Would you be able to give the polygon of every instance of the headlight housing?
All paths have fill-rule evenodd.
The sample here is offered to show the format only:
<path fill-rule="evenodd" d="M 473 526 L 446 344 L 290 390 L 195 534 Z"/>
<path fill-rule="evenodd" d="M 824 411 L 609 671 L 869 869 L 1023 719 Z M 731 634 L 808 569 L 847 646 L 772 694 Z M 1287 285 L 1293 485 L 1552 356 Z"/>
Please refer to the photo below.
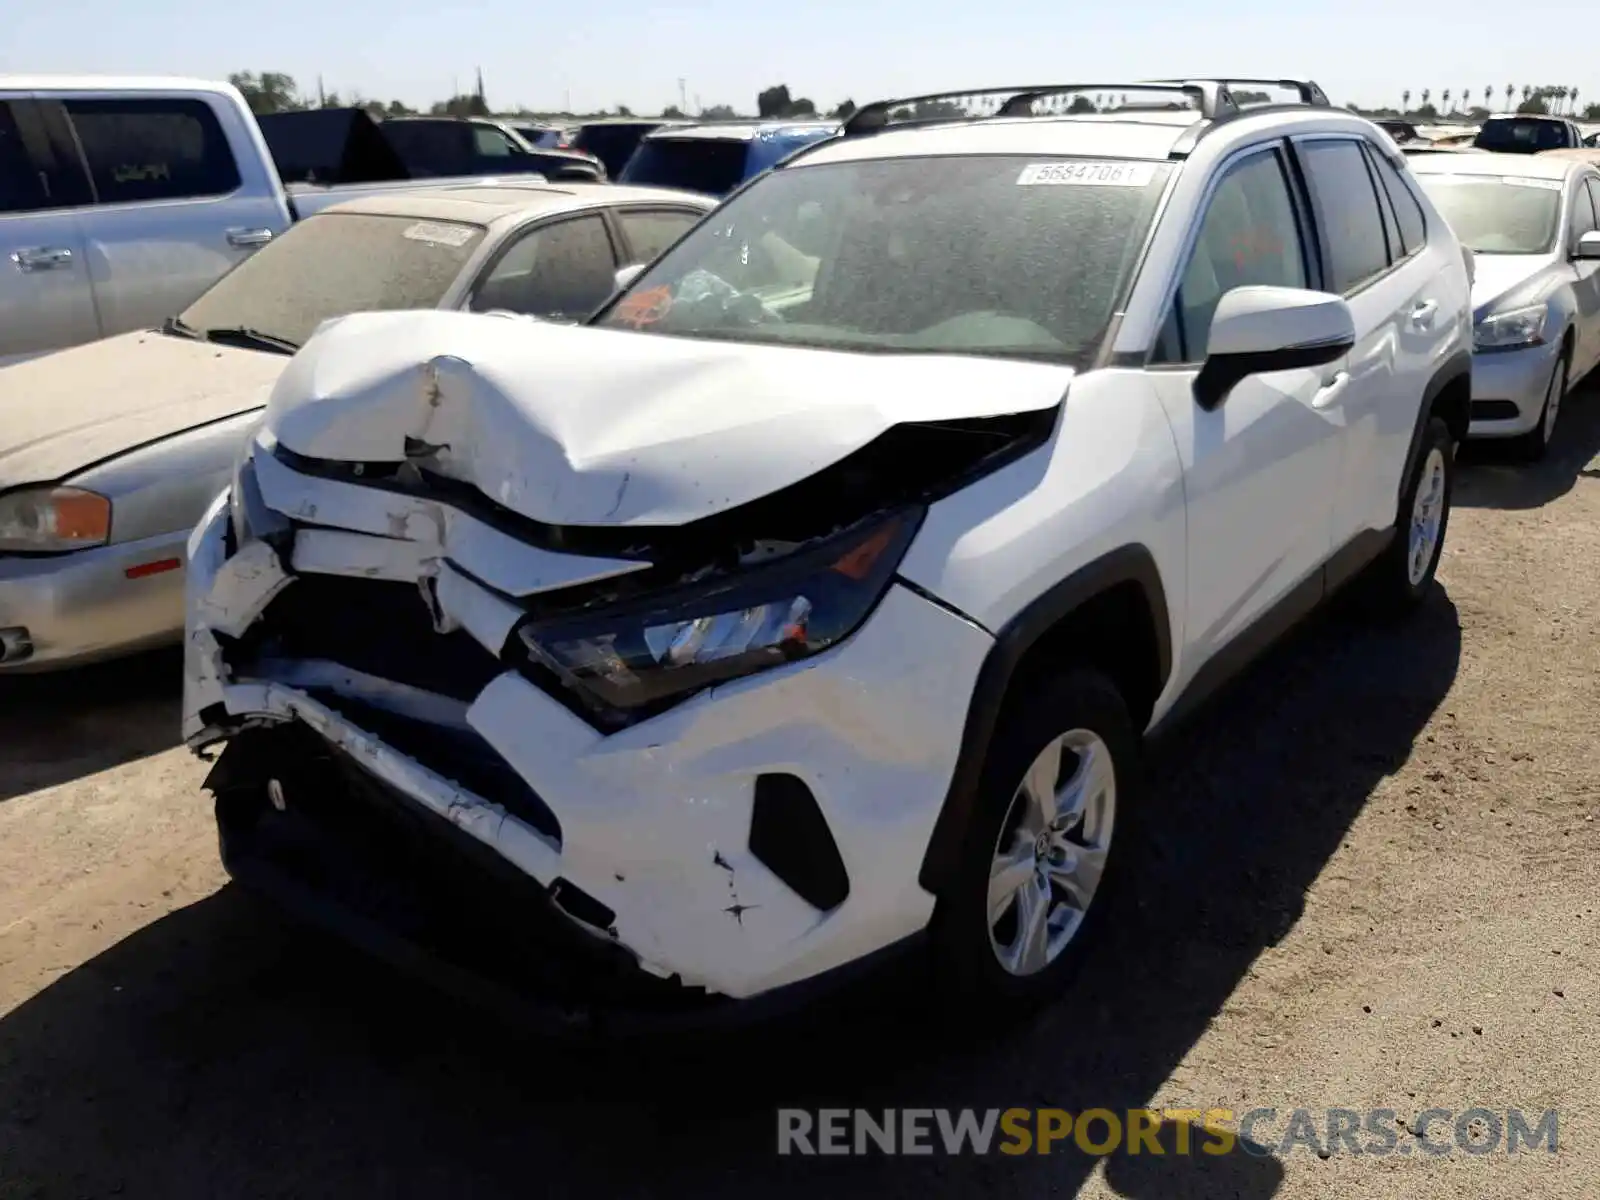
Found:
<path fill-rule="evenodd" d="M 97 493 L 73 487 L 40 487 L 15 490 L 0 496 L 0 553 L 60 553 L 104 545 L 110 538 L 112 505 L 109 499 Z"/>
<path fill-rule="evenodd" d="M 809 548 L 729 576 L 651 596 L 648 600 L 583 615 L 528 622 L 517 631 L 531 661 L 545 668 L 581 697 L 590 711 L 623 723 L 657 710 L 693 691 L 818 654 L 845 639 L 863 624 L 885 592 L 922 520 L 923 509 L 907 509 L 858 525 Z"/>
<path fill-rule="evenodd" d="M 1543 303 L 1491 314 L 1479 321 L 1474 329 L 1474 347 L 1478 350 L 1508 350 L 1543 344 L 1548 310 Z"/>

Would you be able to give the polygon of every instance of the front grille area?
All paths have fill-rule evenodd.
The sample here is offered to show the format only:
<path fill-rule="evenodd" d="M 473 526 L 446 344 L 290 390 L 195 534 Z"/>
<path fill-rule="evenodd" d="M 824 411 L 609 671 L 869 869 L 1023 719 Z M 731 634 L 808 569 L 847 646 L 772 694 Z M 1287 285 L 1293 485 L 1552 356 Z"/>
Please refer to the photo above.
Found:
<path fill-rule="evenodd" d="M 270 603 L 261 617 L 228 657 L 240 664 L 261 653 L 293 659 L 325 659 L 379 677 L 470 703 L 506 666 L 463 630 L 439 635 L 417 584 L 308 574 L 300 576 Z"/>

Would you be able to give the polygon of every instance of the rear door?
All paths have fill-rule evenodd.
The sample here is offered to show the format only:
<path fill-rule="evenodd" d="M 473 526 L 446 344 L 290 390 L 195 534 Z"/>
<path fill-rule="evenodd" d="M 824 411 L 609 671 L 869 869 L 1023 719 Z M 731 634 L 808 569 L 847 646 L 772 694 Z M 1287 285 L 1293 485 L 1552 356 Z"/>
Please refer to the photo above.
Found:
<path fill-rule="evenodd" d="M 277 198 L 263 191 L 256 195 L 243 188 L 241 168 L 210 98 L 201 94 L 183 95 L 63 93 L 50 97 L 69 123 L 90 180 L 93 205 L 82 212 L 90 278 L 104 335 L 156 326 L 185 307 L 236 264 L 270 239 L 283 222 Z"/>
<path fill-rule="evenodd" d="M 1320 406 L 1325 416 L 1345 427 L 1334 494 L 1333 541 L 1337 551 L 1367 530 L 1387 529 L 1395 520 L 1397 497 L 1389 484 L 1400 472 L 1384 469 L 1393 448 L 1410 437 L 1426 383 L 1430 346 L 1450 333 L 1448 315 L 1434 289 L 1438 283 L 1419 255 L 1407 254 L 1388 211 L 1388 201 L 1365 151 L 1366 140 L 1346 135 L 1294 138 L 1295 151 L 1311 195 L 1325 261 L 1326 290 L 1342 296 L 1352 309 L 1356 335 L 1338 395 Z"/>
<path fill-rule="evenodd" d="M 19 93 L 0 93 L 0 364 L 9 359 L 92 341 L 100 335 L 86 259 L 86 245 L 75 207 L 87 197 L 87 180 L 57 150 L 37 102 Z"/>

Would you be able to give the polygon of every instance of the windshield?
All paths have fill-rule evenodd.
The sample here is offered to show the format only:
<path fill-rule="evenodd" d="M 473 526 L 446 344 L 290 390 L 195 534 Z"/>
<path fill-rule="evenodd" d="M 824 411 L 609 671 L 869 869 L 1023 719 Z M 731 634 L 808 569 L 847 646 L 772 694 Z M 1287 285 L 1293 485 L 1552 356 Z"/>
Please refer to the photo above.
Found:
<path fill-rule="evenodd" d="M 1478 254 L 1541 254 L 1551 252 L 1557 231 L 1562 182 L 1550 179 L 1419 173 L 1416 177 L 1438 211 L 1464 245 Z"/>
<path fill-rule="evenodd" d="M 618 182 L 681 189 L 722 197 L 733 189 L 745 178 L 750 142 L 741 139 L 668 137 L 643 139 L 624 169 Z"/>
<path fill-rule="evenodd" d="M 212 330 L 248 329 L 297 346 L 303 344 L 323 320 L 359 311 L 437 308 L 484 236 L 484 229 L 475 225 L 383 215 L 323 213 L 302 221 L 240 263 L 180 314 L 182 323 L 202 335 Z"/>
<path fill-rule="evenodd" d="M 781 169 L 764 176 L 697 226 L 594 318 L 598 325 L 675 335 L 865 351 L 934 352 L 1036 358 L 1082 364 L 1092 357 L 1126 284 L 1171 167 L 1161 163 L 962 156 L 862 161 Z"/>
<path fill-rule="evenodd" d="M 1482 126 L 1473 143 L 1478 148 L 1494 152 L 1515 153 L 1532 153 L 1566 146 L 1565 126 L 1559 122 L 1532 117 L 1492 118 Z"/>

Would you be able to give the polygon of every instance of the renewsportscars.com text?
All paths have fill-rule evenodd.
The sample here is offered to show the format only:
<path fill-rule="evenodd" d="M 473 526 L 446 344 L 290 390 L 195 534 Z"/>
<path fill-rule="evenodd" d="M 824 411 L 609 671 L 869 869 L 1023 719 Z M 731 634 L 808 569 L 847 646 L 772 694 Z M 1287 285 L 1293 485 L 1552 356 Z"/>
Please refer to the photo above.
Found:
<path fill-rule="evenodd" d="M 1537 1150 L 1556 1153 L 1558 1145 L 1558 1113 L 1475 1107 L 1459 1111 L 1433 1108 L 1402 1118 L 1395 1109 L 1131 1109 L 1119 1111 L 1096 1107 L 1075 1114 L 1061 1108 L 1015 1108 L 1004 1109 L 778 1109 L 777 1148 L 780 1155 L 1016 1155 L 1077 1151 L 1098 1157 L 1111 1154 L 1287 1156 L 1298 1151 L 1321 1156 L 1423 1156 L 1511 1154 Z"/>

